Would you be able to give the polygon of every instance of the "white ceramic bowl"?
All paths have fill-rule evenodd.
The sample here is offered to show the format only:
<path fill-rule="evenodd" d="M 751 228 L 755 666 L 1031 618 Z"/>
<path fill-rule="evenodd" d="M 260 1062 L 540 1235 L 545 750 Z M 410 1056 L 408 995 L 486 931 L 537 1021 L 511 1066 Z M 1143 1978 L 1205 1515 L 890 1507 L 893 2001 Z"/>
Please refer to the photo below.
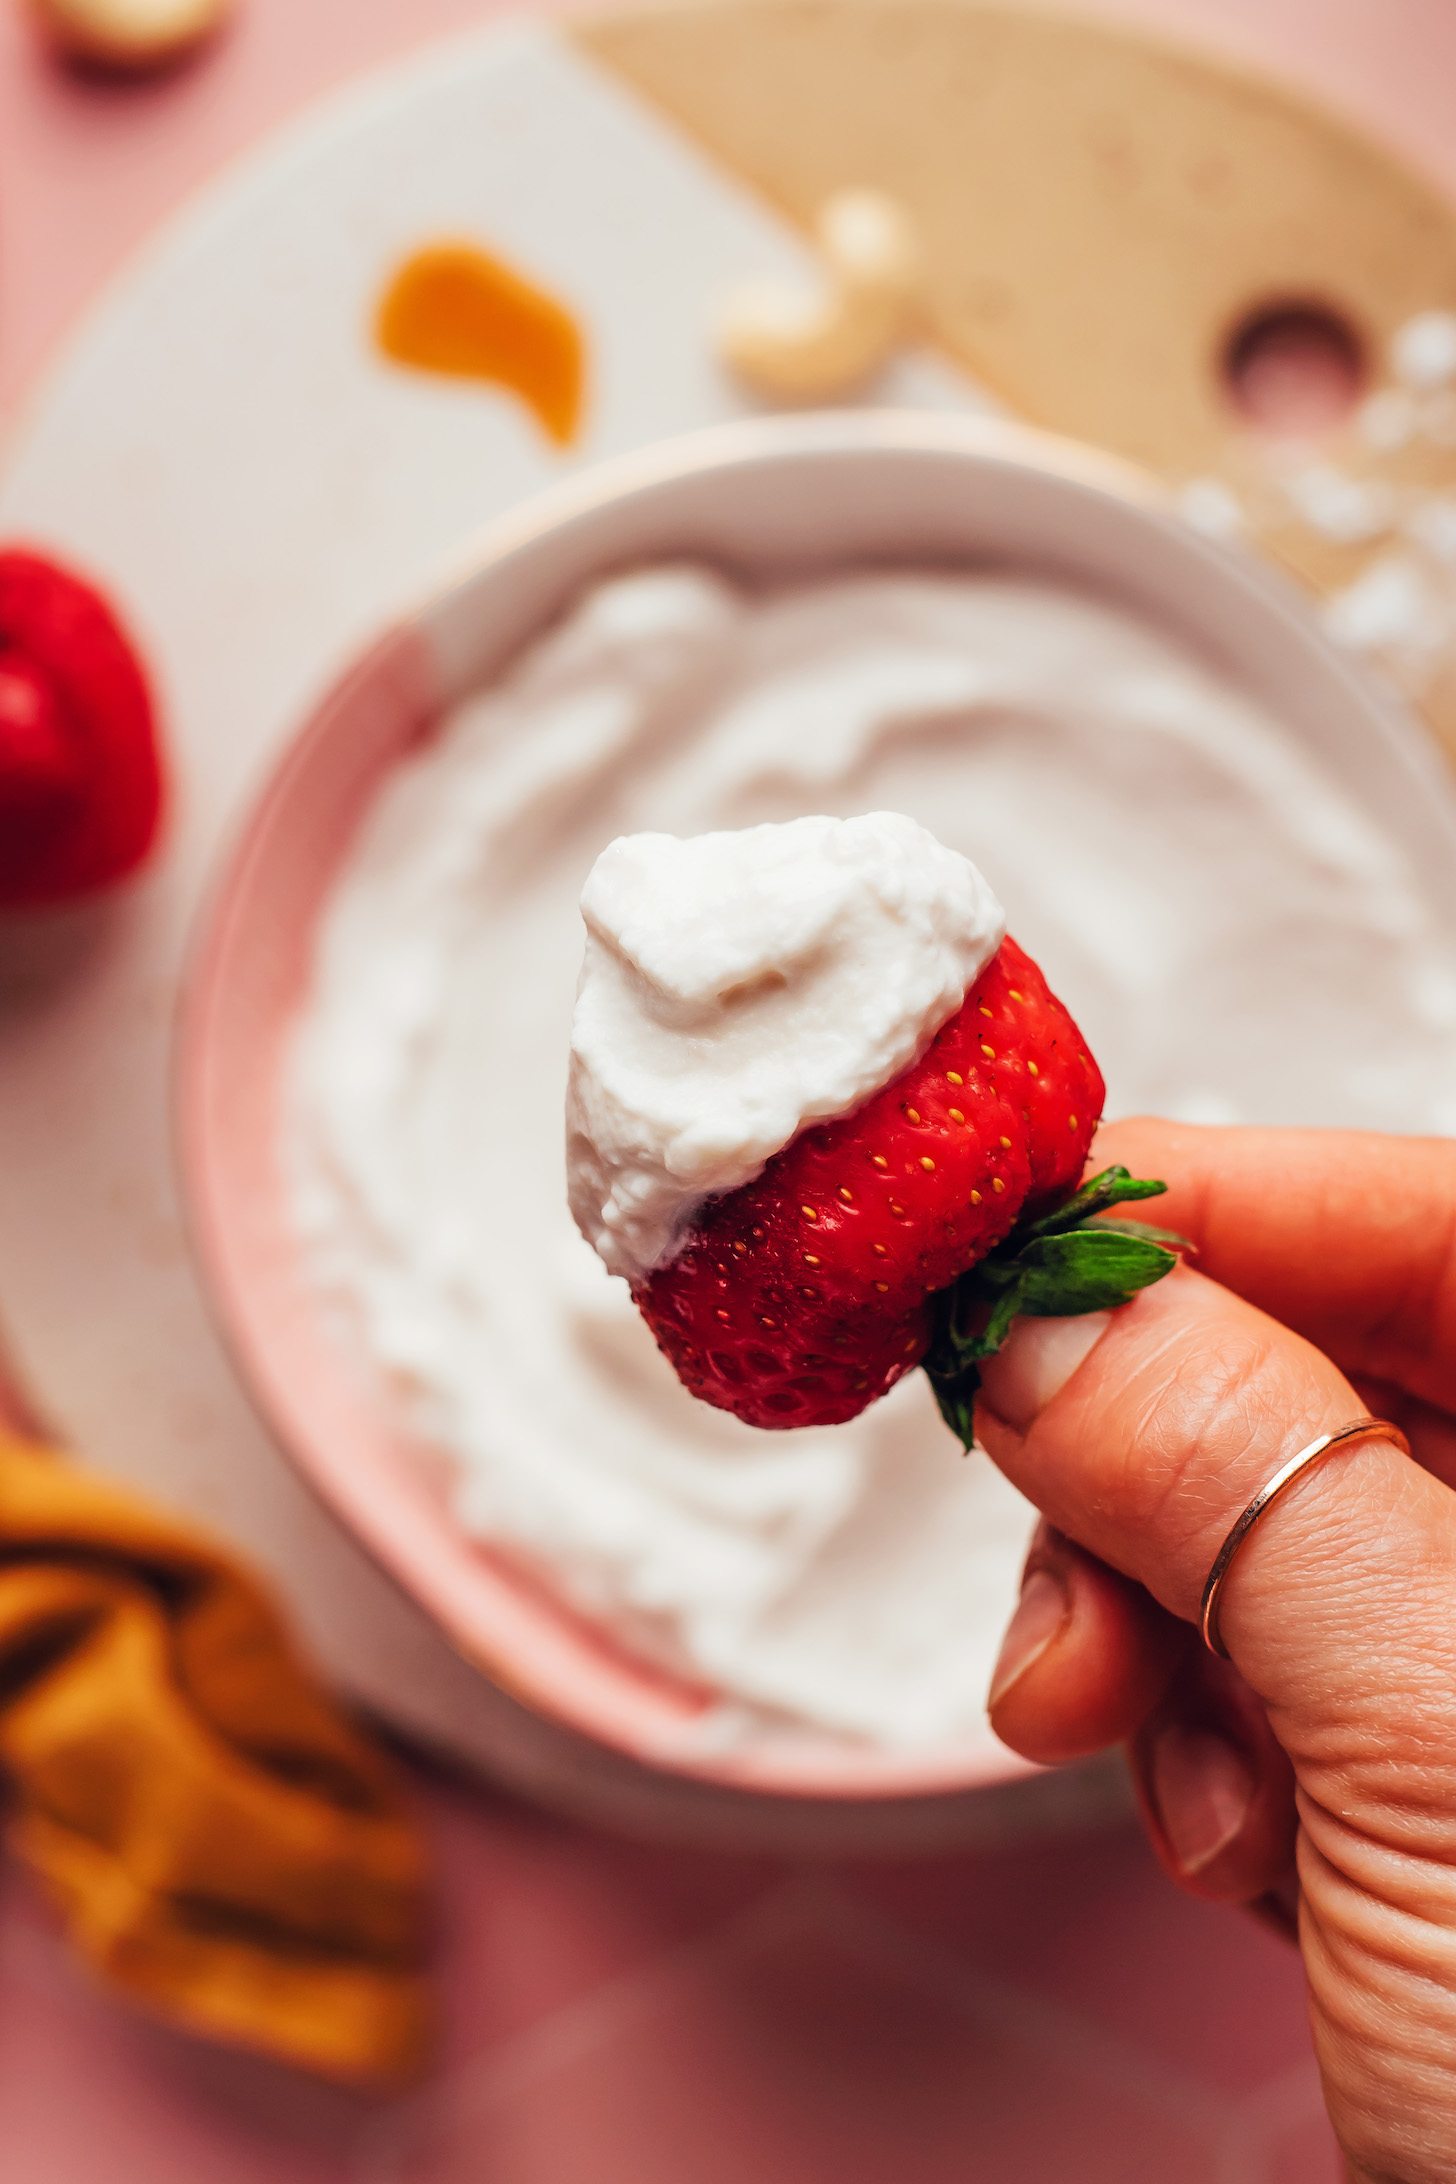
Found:
<path fill-rule="evenodd" d="M 724 1750 L 693 1738 L 705 1695 L 631 1659 L 456 1527 L 441 1466 L 412 1446 L 327 1332 L 291 1230 L 278 1161 L 280 1059 L 309 974 L 314 925 L 360 817 L 389 769 L 457 698 L 488 679 L 586 583 L 623 565 L 697 556 L 758 581 L 853 564 L 997 564 L 1090 586 L 1174 633 L 1277 714 L 1408 850 L 1429 893 L 1456 917 L 1456 829 L 1441 769 L 1416 729 L 1322 641 L 1311 616 L 1277 578 L 1186 529 L 1147 481 L 1109 459 L 1011 427 L 915 414 L 851 413 L 766 420 L 668 444 L 574 480 L 489 531 L 456 577 L 386 633 L 306 720 L 248 823 L 213 902 L 184 1009 L 179 1086 L 179 1141 L 194 1232 L 218 1315 L 255 1398 L 312 1484 L 467 1656 L 538 1715 L 579 1738 L 588 1774 L 593 1751 L 737 1800 L 892 1804 L 907 1815 L 1009 1782 L 1027 1770 L 993 1744 L 910 1756 L 813 1733 L 752 1735 Z"/>

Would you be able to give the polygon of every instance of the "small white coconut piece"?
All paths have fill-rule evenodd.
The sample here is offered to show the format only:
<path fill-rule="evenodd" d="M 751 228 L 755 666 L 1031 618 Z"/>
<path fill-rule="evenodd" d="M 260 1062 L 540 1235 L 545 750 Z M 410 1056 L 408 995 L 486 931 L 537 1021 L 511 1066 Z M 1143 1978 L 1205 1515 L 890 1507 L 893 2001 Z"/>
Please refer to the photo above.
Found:
<path fill-rule="evenodd" d="M 1212 476 L 1201 476 L 1188 481 L 1180 493 L 1178 505 L 1183 518 L 1192 528 L 1213 539 L 1227 541 L 1237 537 L 1247 528 L 1244 511 L 1235 493 L 1223 480 Z"/>
<path fill-rule="evenodd" d="M 1449 603 L 1413 556 L 1398 551 L 1386 553 L 1371 563 L 1352 584 L 1327 600 L 1322 617 L 1327 633 L 1337 642 L 1357 651 L 1432 656 L 1443 647 L 1450 634 Z"/>
<path fill-rule="evenodd" d="M 1405 535 L 1423 548 L 1436 560 L 1449 568 L 1456 567 L 1456 495 L 1437 493 L 1423 497 L 1411 508 L 1402 526 Z"/>
<path fill-rule="evenodd" d="M 1431 391 L 1456 379 L 1456 313 L 1443 310 L 1430 310 L 1415 315 L 1398 328 L 1391 341 L 1390 360 L 1397 377 L 1410 387 L 1419 391 Z"/>
<path fill-rule="evenodd" d="M 818 294 L 797 293 L 777 285 L 753 284 L 737 291 L 722 310 L 717 327 L 718 352 L 737 375 L 758 392 L 774 399 L 800 401 L 832 397 L 861 383 L 888 362 L 905 341 L 913 322 L 922 279 L 921 253 L 913 225 L 902 207 L 884 192 L 848 188 L 827 198 L 816 223 L 816 238 L 824 263 L 824 279 Z"/>
<path fill-rule="evenodd" d="M 1357 421 L 1362 438 L 1369 447 L 1380 452 L 1394 452 L 1407 445 L 1416 431 L 1417 415 L 1415 402 L 1408 388 L 1391 386 L 1379 389 L 1365 400 L 1358 413 Z"/>
<path fill-rule="evenodd" d="M 32 13 L 48 42 L 65 58 L 112 71 L 139 74 L 170 67 L 213 36 L 231 10 L 231 0 L 29 0 Z"/>
<path fill-rule="evenodd" d="M 1390 529 L 1394 515 L 1393 497 L 1383 480 L 1357 480 L 1326 463 L 1307 465 L 1285 481 L 1286 497 L 1306 524 L 1329 539 L 1344 543 L 1358 543 L 1379 536 Z"/>

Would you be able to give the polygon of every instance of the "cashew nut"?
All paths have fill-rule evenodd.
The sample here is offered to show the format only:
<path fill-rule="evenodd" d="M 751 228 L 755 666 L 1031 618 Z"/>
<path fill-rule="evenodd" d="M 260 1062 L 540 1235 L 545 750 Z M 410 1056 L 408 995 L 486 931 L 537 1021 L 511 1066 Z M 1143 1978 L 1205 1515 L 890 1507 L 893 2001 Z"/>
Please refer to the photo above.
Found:
<path fill-rule="evenodd" d="M 31 8 L 49 42 L 68 58 L 111 70 L 138 73 L 169 66 L 212 35 L 230 11 L 230 0 L 31 0 Z"/>
<path fill-rule="evenodd" d="M 879 369 L 904 342 L 912 322 L 920 285 L 921 256 L 913 228 L 902 208 L 889 196 L 867 188 L 836 192 L 824 203 L 816 224 L 817 241 L 826 263 L 826 286 L 819 296 L 798 295 L 773 285 L 753 284 L 729 299 L 717 326 L 718 349 L 726 363 L 754 390 L 776 399 L 805 400 L 841 394 Z"/>

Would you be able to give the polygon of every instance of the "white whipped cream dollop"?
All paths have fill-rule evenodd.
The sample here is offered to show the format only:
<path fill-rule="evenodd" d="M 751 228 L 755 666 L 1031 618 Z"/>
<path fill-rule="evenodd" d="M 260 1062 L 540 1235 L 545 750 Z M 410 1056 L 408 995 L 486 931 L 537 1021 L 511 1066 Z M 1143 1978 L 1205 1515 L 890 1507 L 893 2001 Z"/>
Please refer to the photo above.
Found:
<path fill-rule="evenodd" d="M 1108 600 L 993 570 L 864 570 L 753 592 L 697 566 L 625 574 L 597 587 L 393 773 L 351 847 L 322 921 L 294 1050 L 287 1154 L 309 1263 L 361 1368 L 453 1467 L 460 1523 L 610 1631 L 613 1643 L 724 1694 L 722 1721 L 798 1723 L 921 1750 L 991 1746 L 983 1701 L 1030 1529 L 1028 1508 L 981 1456 L 961 1458 L 919 1373 L 844 1427 L 761 1434 L 688 1395 L 567 1211 L 561 1121 L 582 942 L 581 888 L 614 837 L 671 836 L 684 891 L 716 884 L 690 841 L 730 832 L 746 857 L 760 827 L 809 844 L 833 822 L 895 869 L 876 813 L 901 812 L 984 872 L 1024 944 L 1085 1030 L 1109 1084 L 1110 1113 L 1456 1131 L 1456 947 L 1396 839 L 1282 723 L 1169 635 Z M 710 1048 L 730 1018 L 754 1039 L 781 1004 L 753 978 L 770 961 L 812 993 L 815 930 L 825 934 L 825 1029 L 836 1002 L 835 933 L 809 905 L 746 901 L 731 938 L 634 909 L 638 852 L 609 860 L 588 894 L 606 967 L 642 1009 L 627 1044 L 660 1080 L 613 1096 L 659 1116 L 646 1172 L 695 1192 L 730 1145 L 790 1134 L 815 1097 L 780 1088 L 705 1144 L 685 1112 L 677 1176 L 671 1053 L 722 1115 L 724 1069 L 671 1027 L 701 1008 Z M 848 1035 L 912 1047 L 937 1010 L 934 973 L 901 1030 Z M 891 952 L 905 935 L 870 893 L 854 912 Z M 815 890 L 841 869 L 813 856 L 784 867 Z M 998 927 L 982 923 L 969 955 L 945 972 L 950 995 Z"/>
<path fill-rule="evenodd" d="M 588 935 L 573 1023 L 567 1102 L 567 1196 L 577 1223 L 610 1271 L 636 1283 L 674 1256 L 704 1199 L 745 1185 L 805 1124 L 848 1114 L 917 1059 L 998 949 L 1005 932 L 1005 914 L 976 867 L 903 813 L 877 812 L 845 820 L 819 816 L 681 839 L 655 832 L 622 837 L 607 846 L 590 872 L 580 903 Z"/>

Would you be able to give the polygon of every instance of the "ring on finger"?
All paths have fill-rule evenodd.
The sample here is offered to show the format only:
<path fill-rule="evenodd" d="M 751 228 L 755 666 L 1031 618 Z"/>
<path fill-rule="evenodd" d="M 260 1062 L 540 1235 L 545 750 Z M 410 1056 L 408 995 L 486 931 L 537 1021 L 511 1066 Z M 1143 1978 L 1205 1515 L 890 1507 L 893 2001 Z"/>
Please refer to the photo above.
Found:
<path fill-rule="evenodd" d="M 1200 1629 L 1205 1645 L 1220 1658 L 1229 1659 L 1218 1624 L 1221 1594 L 1237 1554 L 1260 1517 L 1295 1480 L 1342 1445 L 1358 1439 L 1378 1437 L 1393 1443 L 1408 1458 L 1411 1452 L 1405 1433 L 1393 1423 L 1371 1416 L 1362 1416 L 1331 1432 L 1319 1436 L 1289 1459 L 1259 1490 L 1233 1525 L 1215 1558 L 1204 1587 L 1200 1607 Z"/>

